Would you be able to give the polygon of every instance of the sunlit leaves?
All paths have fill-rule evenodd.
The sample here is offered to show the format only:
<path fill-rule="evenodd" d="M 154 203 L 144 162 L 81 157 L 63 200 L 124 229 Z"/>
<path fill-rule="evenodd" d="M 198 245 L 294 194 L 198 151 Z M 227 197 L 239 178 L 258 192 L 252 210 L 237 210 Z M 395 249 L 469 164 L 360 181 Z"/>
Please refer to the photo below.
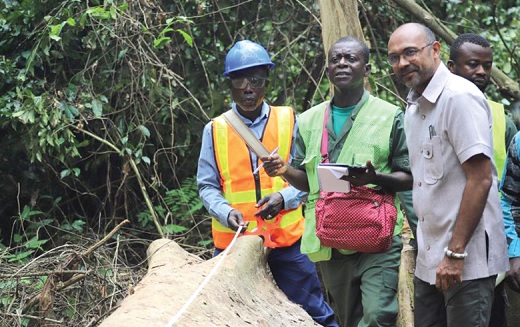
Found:
<path fill-rule="evenodd" d="M 171 43 L 171 36 L 166 36 L 172 34 L 172 32 L 176 32 L 182 35 L 185 41 L 190 47 L 193 46 L 193 39 L 188 33 L 183 30 L 179 28 L 174 28 L 174 26 L 181 23 L 188 24 L 192 24 L 193 22 L 185 17 L 179 16 L 180 17 L 166 19 L 167 26 L 159 33 L 158 37 L 154 40 L 153 44 L 154 48 L 158 49 L 162 48 L 167 44 Z"/>
<path fill-rule="evenodd" d="M 61 40 L 60 33 L 61 35 L 62 30 L 65 25 L 68 25 L 73 27 L 76 26 L 76 22 L 71 16 L 64 21 L 58 24 L 49 26 L 50 31 L 49 32 L 49 36 L 52 40 L 59 41 Z M 46 19 L 50 20 L 52 18 L 50 17 L 46 17 Z"/>

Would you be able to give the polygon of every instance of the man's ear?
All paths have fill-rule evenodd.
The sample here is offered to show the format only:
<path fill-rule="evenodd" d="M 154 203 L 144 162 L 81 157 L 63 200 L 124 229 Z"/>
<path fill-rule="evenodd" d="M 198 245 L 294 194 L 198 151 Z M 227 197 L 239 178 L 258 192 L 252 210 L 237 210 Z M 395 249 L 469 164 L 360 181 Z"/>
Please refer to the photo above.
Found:
<path fill-rule="evenodd" d="M 365 65 L 365 71 L 364 76 L 366 77 L 370 75 L 371 71 L 371 65 L 372 64 L 368 63 L 366 64 Z"/>
<path fill-rule="evenodd" d="M 453 60 L 452 61 L 451 59 L 447 61 L 447 68 L 451 71 L 449 72 L 454 73 L 455 68 L 455 64 Z"/>
<path fill-rule="evenodd" d="M 441 45 L 439 41 L 434 41 L 431 46 L 434 53 L 434 59 L 437 56 L 439 59 L 440 61 L 440 55 Z"/>
<path fill-rule="evenodd" d="M 325 72 L 328 79 L 329 77 L 329 67 L 327 67 L 329 66 L 325 67 Z"/>

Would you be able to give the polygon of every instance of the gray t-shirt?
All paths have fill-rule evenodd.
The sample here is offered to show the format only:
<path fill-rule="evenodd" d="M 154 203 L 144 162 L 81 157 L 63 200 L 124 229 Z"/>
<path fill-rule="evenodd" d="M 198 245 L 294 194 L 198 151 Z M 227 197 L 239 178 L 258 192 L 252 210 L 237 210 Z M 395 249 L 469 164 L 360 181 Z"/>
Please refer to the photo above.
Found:
<path fill-rule="evenodd" d="M 449 244 L 467 180 L 461 164 L 476 154 L 483 154 L 493 160 L 493 147 L 491 127 L 492 121 L 490 109 L 484 96 L 474 84 L 458 76 L 451 74 L 442 62 L 422 95 L 412 90 L 407 97 L 408 105 L 405 116 L 405 129 L 410 158 L 411 171 L 414 178 L 413 193 L 414 210 L 419 219 L 418 230 L 418 255 L 415 275 L 422 280 L 435 285 L 436 270 L 444 255 L 444 249 Z M 496 167 L 492 164 L 493 180 L 482 217 L 466 247 L 468 256 L 465 260 L 462 276 L 463 280 L 471 280 L 491 276 L 508 270 L 507 247 L 497 186 Z"/>

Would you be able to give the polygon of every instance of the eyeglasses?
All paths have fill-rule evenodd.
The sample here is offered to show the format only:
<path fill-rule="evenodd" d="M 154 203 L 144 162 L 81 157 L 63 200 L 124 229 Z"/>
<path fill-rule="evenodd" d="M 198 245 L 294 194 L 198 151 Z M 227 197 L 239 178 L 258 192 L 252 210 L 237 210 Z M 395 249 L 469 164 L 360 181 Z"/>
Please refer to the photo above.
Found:
<path fill-rule="evenodd" d="M 230 78 L 231 84 L 234 88 L 239 89 L 244 89 L 246 88 L 248 83 L 252 88 L 260 88 L 265 86 L 267 78 L 259 77 L 238 77 L 236 78 Z"/>
<path fill-rule="evenodd" d="M 406 61 L 410 62 L 414 60 L 418 54 L 420 52 L 427 47 L 433 44 L 433 42 L 432 42 L 420 48 L 408 48 L 404 50 L 401 54 L 398 54 L 392 53 L 387 56 L 387 61 L 393 66 L 397 64 L 400 60 L 400 57 L 403 56 L 403 57 Z"/>

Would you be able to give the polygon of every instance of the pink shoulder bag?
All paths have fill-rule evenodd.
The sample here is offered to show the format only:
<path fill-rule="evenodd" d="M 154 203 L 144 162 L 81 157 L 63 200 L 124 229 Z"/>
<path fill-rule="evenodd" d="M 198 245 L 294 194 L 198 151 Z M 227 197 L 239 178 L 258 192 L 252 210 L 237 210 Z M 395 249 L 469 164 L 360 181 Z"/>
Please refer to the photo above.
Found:
<path fill-rule="evenodd" d="M 316 233 L 322 245 L 332 248 L 371 253 L 386 252 L 392 244 L 392 238 L 397 217 L 397 212 L 394 202 L 393 194 L 387 193 L 380 189 L 362 186 L 356 187 L 352 186 L 350 193 L 321 191 L 315 207 L 316 217 Z M 326 107 L 321 146 L 323 162 L 328 162 L 328 134 L 326 128 L 326 124 L 328 117 L 328 106 Z"/>

